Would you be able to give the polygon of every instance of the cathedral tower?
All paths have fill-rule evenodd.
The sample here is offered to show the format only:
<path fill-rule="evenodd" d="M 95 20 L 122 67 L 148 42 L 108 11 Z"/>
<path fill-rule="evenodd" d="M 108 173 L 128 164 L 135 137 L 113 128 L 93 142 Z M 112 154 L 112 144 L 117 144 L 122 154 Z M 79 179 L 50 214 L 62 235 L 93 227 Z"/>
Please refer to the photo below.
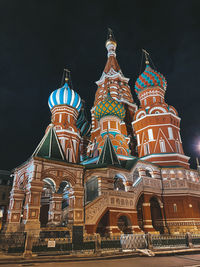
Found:
<path fill-rule="evenodd" d="M 187 168 L 189 167 L 188 160 L 190 158 L 184 155 L 180 133 L 180 118 L 175 108 L 169 105 L 165 101 L 165 93 L 167 85 L 166 79 L 162 74 L 151 68 L 148 59 L 147 53 L 145 50 L 146 60 L 146 67 L 143 73 L 138 78 L 135 85 L 135 90 L 140 101 L 140 109 L 135 113 L 134 120 L 132 124 L 137 137 L 138 151 L 138 156 L 143 159 L 150 161 L 159 165 L 170 166 L 182 166 Z"/>
<path fill-rule="evenodd" d="M 70 88 L 69 84 L 69 74 L 66 70 L 66 76 L 64 85 L 60 88 L 52 92 L 49 98 L 48 103 L 52 114 L 51 125 L 53 124 L 58 138 L 64 153 L 65 159 L 69 162 L 75 163 L 79 161 L 79 151 L 80 139 L 81 139 L 80 135 L 80 131 L 76 126 L 78 116 L 81 109 L 82 104 L 80 96 L 76 92 Z"/>
<path fill-rule="evenodd" d="M 102 139 L 102 126 L 103 120 L 100 120 L 95 114 L 96 107 L 106 98 L 108 97 L 108 90 L 109 92 L 109 97 L 118 102 L 122 104 L 125 111 L 125 115 L 123 119 L 117 120 L 121 121 L 116 124 L 116 125 L 120 124 L 120 128 L 125 136 L 125 138 L 129 139 L 129 145 L 128 150 L 130 150 L 128 154 L 133 156 L 134 152 L 134 137 L 133 130 L 131 125 L 132 119 L 137 108 L 136 104 L 134 103 L 128 83 L 129 79 L 124 76 L 118 63 L 116 57 L 116 51 L 117 43 L 114 38 L 113 34 L 111 30 L 109 30 L 109 36 L 107 40 L 105 45 L 108 53 L 107 55 L 108 57 L 107 62 L 101 77 L 96 83 L 98 87 L 96 92 L 94 104 L 93 108 L 91 109 L 92 121 L 91 139 L 91 143 L 90 147 L 95 147 L 96 143 L 98 143 L 98 140 Z M 109 119 L 107 114 L 104 118 L 104 126 L 107 128 L 103 129 L 106 131 L 109 126 L 112 128 L 114 124 L 109 124 Z M 99 148 L 99 144 L 97 144 Z"/>

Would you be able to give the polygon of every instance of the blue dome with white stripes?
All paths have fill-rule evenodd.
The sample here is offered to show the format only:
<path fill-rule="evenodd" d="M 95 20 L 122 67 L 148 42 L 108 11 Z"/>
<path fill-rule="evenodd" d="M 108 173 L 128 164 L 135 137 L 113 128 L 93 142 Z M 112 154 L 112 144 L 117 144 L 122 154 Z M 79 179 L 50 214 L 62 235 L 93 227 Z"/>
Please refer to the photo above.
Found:
<path fill-rule="evenodd" d="M 52 92 L 50 96 L 49 97 L 48 104 L 51 110 L 54 106 L 58 105 L 62 105 L 65 104 L 75 108 L 79 111 L 80 111 L 82 104 L 80 96 L 73 90 L 71 89 L 70 88 L 67 82 L 60 88 Z"/>

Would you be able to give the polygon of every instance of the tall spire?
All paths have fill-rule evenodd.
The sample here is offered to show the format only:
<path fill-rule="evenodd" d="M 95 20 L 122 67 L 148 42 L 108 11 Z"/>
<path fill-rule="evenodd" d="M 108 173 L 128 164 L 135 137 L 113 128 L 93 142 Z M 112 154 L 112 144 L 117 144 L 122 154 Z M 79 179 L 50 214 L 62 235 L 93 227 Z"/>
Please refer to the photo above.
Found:
<path fill-rule="evenodd" d="M 113 31 L 109 28 L 108 29 L 108 38 L 105 45 L 107 49 L 108 53 L 108 57 L 112 56 L 116 57 L 116 53 L 115 53 L 117 45 L 116 41 L 114 37 Z"/>

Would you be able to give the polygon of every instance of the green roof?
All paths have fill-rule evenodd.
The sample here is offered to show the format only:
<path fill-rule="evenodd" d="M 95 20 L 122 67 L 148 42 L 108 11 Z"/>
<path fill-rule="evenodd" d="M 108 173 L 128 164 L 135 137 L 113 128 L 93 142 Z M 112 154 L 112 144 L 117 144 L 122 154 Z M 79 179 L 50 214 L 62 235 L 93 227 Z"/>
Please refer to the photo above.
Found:
<path fill-rule="evenodd" d="M 120 165 L 120 162 L 118 158 L 114 148 L 108 134 L 103 147 L 99 158 L 97 164 L 103 164 L 116 165 Z"/>
<path fill-rule="evenodd" d="M 55 131 L 53 126 L 50 126 L 50 127 L 42 139 L 38 146 L 34 152 L 32 156 L 36 156 L 46 158 L 52 159 L 65 160 L 65 158 L 61 147 Z"/>

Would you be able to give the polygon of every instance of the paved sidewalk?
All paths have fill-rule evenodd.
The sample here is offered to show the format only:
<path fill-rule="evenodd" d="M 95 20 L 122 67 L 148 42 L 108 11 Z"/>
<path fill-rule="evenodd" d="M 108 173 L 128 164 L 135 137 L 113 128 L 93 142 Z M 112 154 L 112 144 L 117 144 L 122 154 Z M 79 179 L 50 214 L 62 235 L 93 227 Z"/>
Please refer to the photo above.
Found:
<path fill-rule="evenodd" d="M 0 265 L 11 264 L 39 263 L 52 262 L 62 262 L 87 261 L 115 259 L 138 257 L 149 256 L 145 253 L 142 253 L 141 249 L 140 251 L 139 251 L 113 252 L 103 251 L 98 253 L 84 254 L 76 253 L 68 255 L 59 255 L 51 253 L 52 254 L 41 255 L 33 254 L 31 258 L 25 258 L 20 254 L 11 254 L 11 255 L 0 253 Z M 200 248 L 193 248 L 191 249 L 185 249 L 163 250 L 153 250 L 153 254 L 155 254 L 155 256 L 164 256 L 193 254 L 200 253 Z"/>

